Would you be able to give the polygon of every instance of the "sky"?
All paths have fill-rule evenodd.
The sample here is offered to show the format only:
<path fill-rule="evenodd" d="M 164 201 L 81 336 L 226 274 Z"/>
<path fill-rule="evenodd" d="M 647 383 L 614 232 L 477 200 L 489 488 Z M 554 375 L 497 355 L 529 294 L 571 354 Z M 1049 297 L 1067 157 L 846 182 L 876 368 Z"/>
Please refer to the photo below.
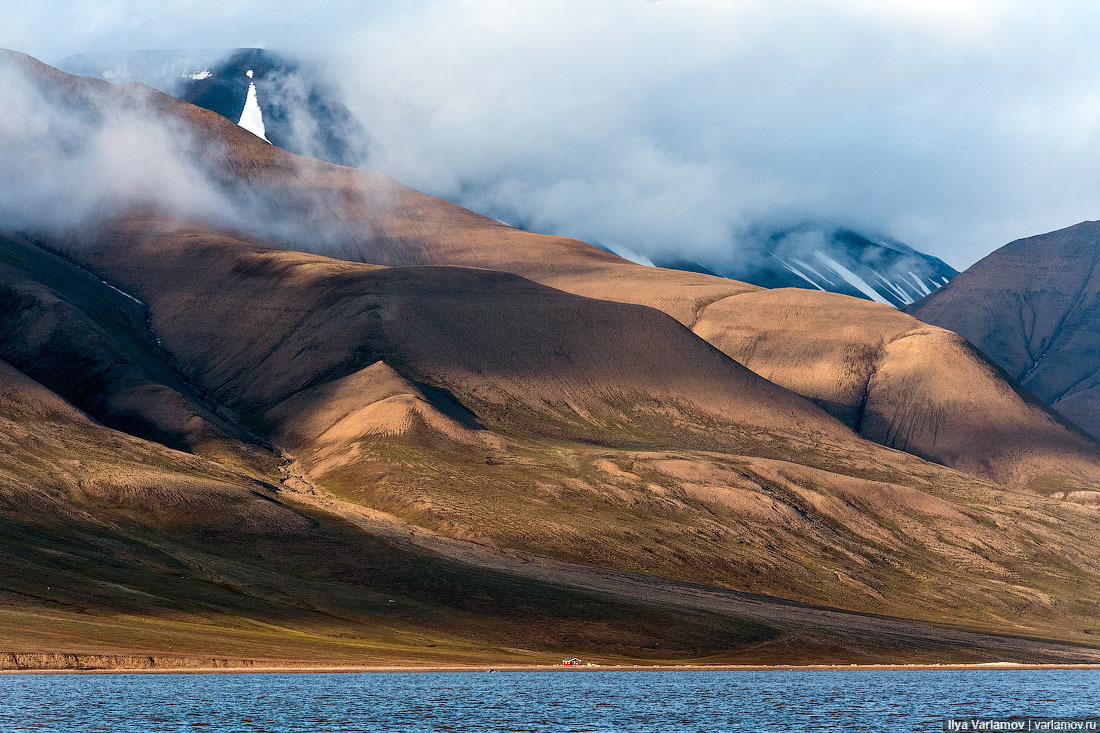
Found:
<path fill-rule="evenodd" d="M 657 0 L 465 0 L 396 2 L 229 0 L 206 4 L 120 0 L 52 0 L 6 8 L 0 44 L 52 63 L 77 52 L 148 48 L 264 47 L 319 58 L 377 143 L 370 163 L 402 182 L 527 228 L 628 248 L 644 256 L 725 253 L 759 231 L 817 219 L 894 237 L 962 269 L 1005 242 L 1100 217 L 1100 6 L 1087 2 L 816 0 Z"/>

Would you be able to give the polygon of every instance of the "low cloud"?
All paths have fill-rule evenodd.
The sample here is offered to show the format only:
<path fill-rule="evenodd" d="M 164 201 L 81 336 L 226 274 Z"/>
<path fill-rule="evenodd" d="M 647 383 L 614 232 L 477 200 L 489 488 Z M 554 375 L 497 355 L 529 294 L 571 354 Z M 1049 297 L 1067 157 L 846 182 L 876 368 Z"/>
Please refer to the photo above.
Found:
<path fill-rule="evenodd" d="M 157 114 L 153 92 L 142 87 L 82 88 L 75 91 L 39 83 L 28 71 L 31 63 L 5 53 L 0 58 L 0 216 L 6 228 L 64 231 L 94 217 L 111 216 L 133 208 L 156 209 L 175 216 L 200 215 L 207 219 L 226 221 L 233 208 L 200 165 L 199 145 L 182 121 Z"/>
<path fill-rule="evenodd" d="M 168 3 L 153 16 L 125 0 L 107 5 L 75 0 L 69 4 L 79 32 L 59 33 L 29 4 L 8 18 L 0 42 L 56 58 L 71 52 L 109 48 L 263 46 L 322 58 L 372 137 L 372 164 L 408 184 L 518 225 L 598 242 L 648 256 L 719 256 L 733 248 L 750 251 L 754 233 L 814 218 L 892 236 L 962 267 L 1010 240 L 1100 216 L 1100 92 L 1096 91 L 1100 59 L 1093 42 L 1100 29 L 1100 5 L 1070 0 L 1039 4 L 1017 0 L 971 2 L 840 0 L 741 2 L 690 0 L 580 2 L 576 0 L 426 0 L 362 4 L 329 0 L 304 13 L 300 5 L 231 0 L 195 18 L 183 3 Z"/>
<path fill-rule="evenodd" d="M 525 226 L 628 247 L 647 257 L 673 252 L 713 257 L 750 241 L 760 230 L 817 218 L 895 237 L 962 267 L 1009 240 L 1100 215 L 1100 184 L 1093 152 L 1100 148 L 1100 92 L 1094 91 L 1100 60 L 1091 39 L 1100 22 L 1096 7 L 1081 3 L 789 2 L 745 3 L 669 1 L 656 3 L 483 0 L 423 5 L 360 31 L 343 65 L 350 98 L 383 149 L 376 163 L 407 183 Z"/>
<path fill-rule="evenodd" d="M 153 212 L 164 217 L 249 233 L 300 250 L 323 251 L 365 232 L 348 233 L 341 221 L 342 210 L 365 205 L 348 192 L 278 183 L 277 178 L 260 181 L 256 186 L 240 176 L 225 138 L 210 135 L 167 109 L 186 106 L 141 84 L 111 85 L 100 81 L 69 84 L 66 77 L 23 56 L 0 51 L 0 228 L 61 236 L 77 243 L 86 225 L 137 212 Z M 302 159 L 296 172 L 310 176 L 310 159 Z M 372 204 L 387 205 L 381 198 Z"/>

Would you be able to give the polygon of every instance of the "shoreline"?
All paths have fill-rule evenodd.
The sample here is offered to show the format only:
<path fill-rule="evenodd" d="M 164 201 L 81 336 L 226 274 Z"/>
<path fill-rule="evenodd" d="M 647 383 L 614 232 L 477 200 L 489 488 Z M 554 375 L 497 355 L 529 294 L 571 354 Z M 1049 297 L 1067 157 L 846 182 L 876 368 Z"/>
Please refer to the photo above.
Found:
<path fill-rule="evenodd" d="M 319 674 L 471 673 L 506 672 L 552 672 L 567 673 L 590 672 L 678 672 L 736 671 L 749 672 L 774 671 L 1018 671 L 1081 670 L 1100 670 L 1100 663 L 1028 663 L 992 662 L 988 663 L 900 664 L 792 664 L 770 665 L 753 664 L 679 665 L 611 665 L 589 664 L 577 667 L 565 667 L 561 665 L 338 665 L 295 666 L 286 665 L 165 667 L 41 668 L 14 668 L 0 669 L 0 675 L 29 674 Z"/>

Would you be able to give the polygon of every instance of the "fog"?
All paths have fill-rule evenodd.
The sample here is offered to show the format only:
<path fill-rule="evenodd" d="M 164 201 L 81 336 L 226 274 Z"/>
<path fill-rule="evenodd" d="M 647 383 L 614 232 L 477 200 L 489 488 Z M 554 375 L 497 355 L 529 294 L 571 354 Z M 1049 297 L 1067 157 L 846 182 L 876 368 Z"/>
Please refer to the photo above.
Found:
<path fill-rule="evenodd" d="M 109 96 L 95 91 L 78 95 L 37 84 L 22 63 L 0 54 L 0 218 L 6 228 L 63 232 L 95 216 L 107 216 L 134 208 L 154 208 L 172 215 L 192 216 L 198 213 L 211 221 L 228 221 L 234 208 L 198 162 L 203 159 L 199 145 L 180 121 L 162 118 L 151 109 L 151 95 L 141 88 L 120 89 Z"/>
<path fill-rule="evenodd" d="M 302 250 L 325 251 L 348 236 L 339 222 L 343 206 L 355 207 L 360 201 L 344 198 L 333 200 L 329 192 L 301 187 L 290 189 L 267 182 L 257 186 L 241 180 L 227 141 L 221 135 L 205 136 L 180 116 L 164 113 L 163 106 L 183 104 L 143 85 L 112 85 L 102 81 L 70 87 L 45 78 L 32 59 L 0 52 L 0 227 L 36 235 L 46 234 L 78 246 L 85 239 L 85 226 L 132 213 L 150 213 L 242 232 Z M 383 208 L 388 202 L 378 197 L 370 203 Z M 297 171 L 308 176 L 308 159 Z"/>
<path fill-rule="evenodd" d="M 1009 240 L 1069 225 L 1099 215 L 1100 57 L 1093 42 L 1100 28 L 1100 9 L 1088 2 L 967 2 L 841 0 L 748 2 L 700 1 L 453 0 L 446 2 L 320 2 L 309 5 L 230 0 L 210 7 L 168 2 L 151 15 L 140 2 L 60 2 L 14 9 L 0 31 L 0 44 L 52 61 L 75 52 L 132 48 L 194 48 L 262 46 L 322 60 L 375 141 L 369 163 L 405 183 L 526 228 L 574 236 L 649 257 L 671 253 L 720 255 L 751 240 L 752 232 L 815 218 L 888 235 L 963 267 Z"/>

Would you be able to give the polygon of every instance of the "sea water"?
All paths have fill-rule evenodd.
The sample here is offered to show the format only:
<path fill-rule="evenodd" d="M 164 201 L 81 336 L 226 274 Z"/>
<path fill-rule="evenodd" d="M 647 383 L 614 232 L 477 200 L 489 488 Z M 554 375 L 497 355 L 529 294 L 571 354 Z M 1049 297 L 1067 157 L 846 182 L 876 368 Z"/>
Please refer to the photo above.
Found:
<path fill-rule="evenodd" d="M 548 672 L 446 673 L 0 675 L 0 731 L 100 731 L 107 733 L 170 731 L 740 731 L 942 731 L 946 720 L 1078 718 L 1100 715 L 1100 672 L 1091 670 L 777 671 L 577 671 Z"/>

